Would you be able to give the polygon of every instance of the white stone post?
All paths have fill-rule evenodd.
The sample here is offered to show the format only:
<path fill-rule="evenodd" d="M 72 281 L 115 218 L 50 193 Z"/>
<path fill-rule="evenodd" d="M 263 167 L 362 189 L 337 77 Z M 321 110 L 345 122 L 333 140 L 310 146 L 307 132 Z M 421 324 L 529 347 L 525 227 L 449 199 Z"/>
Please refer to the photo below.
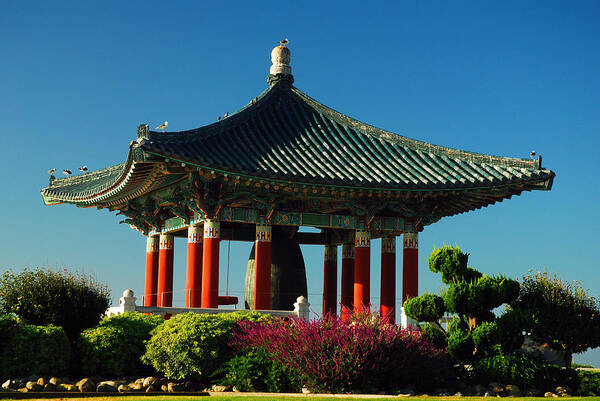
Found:
<path fill-rule="evenodd" d="M 308 321 L 309 320 L 310 310 L 310 304 L 304 296 L 299 296 L 294 304 L 294 309 L 293 314 L 298 318 L 302 318 Z"/>
<path fill-rule="evenodd" d="M 402 330 L 403 329 L 407 329 L 411 326 L 413 330 L 418 330 L 419 326 L 417 321 L 409 317 L 405 312 L 404 306 L 400 308 L 401 314 L 400 321 Z"/>
<path fill-rule="evenodd" d="M 119 302 L 122 309 L 123 313 L 128 312 L 135 312 L 136 310 L 136 302 L 137 298 L 135 296 L 134 298 L 134 293 L 131 289 L 127 289 L 123 292 L 123 296 L 120 298 Z"/>

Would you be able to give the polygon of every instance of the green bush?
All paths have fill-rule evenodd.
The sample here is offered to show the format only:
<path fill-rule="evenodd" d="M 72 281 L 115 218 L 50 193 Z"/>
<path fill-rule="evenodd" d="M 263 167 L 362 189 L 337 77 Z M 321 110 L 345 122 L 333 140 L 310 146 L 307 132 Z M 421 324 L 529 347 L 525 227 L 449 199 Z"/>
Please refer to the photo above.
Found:
<path fill-rule="evenodd" d="M 77 343 L 77 347 L 80 356 L 82 373 L 86 375 L 123 376 L 150 373 L 148 366 L 142 364 L 140 359 L 145 351 L 145 342 L 150 339 L 150 332 L 164 321 L 160 316 L 147 315 L 136 313 L 124 313 L 126 314 L 104 318 L 96 327 L 85 330 L 81 335 Z"/>
<path fill-rule="evenodd" d="M 448 353 L 453 357 L 461 361 L 468 361 L 472 360 L 473 356 L 474 342 L 471 333 L 465 330 L 459 329 L 458 328 L 453 330 L 449 331 L 448 342 Z"/>
<path fill-rule="evenodd" d="M 51 324 L 63 327 L 69 339 L 75 341 L 82 331 L 97 324 L 109 305 L 109 291 L 106 286 L 97 282 L 90 277 L 83 274 L 67 272 L 57 272 L 42 269 L 30 270 L 26 269 L 20 273 L 9 271 L 4 272 L 0 277 L 0 310 L 9 313 L 13 313 L 22 318 L 25 323 L 42 326 Z"/>
<path fill-rule="evenodd" d="M 422 338 L 439 348 L 446 349 L 448 345 L 448 340 L 445 333 L 439 328 L 434 326 L 430 323 L 425 323 L 421 328 Z"/>
<path fill-rule="evenodd" d="M 434 294 L 427 294 L 427 293 L 415 298 L 410 298 L 405 301 L 404 306 L 406 314 L 420 322 L 427 322 L 436 321 L 442 317 L 446 311 L 443 298 Z"/>
<path fill-rule="evenodd" d="M 0 345 L 0 377 L 8 378 L 23 377 L 33 375 L 47 375 L 60 376 L 66 374 L 68 368 L 70 355 L 70 343 L 63 328 L 51 325 L 47 326 L 38 326 L 26 324 L 12 319 L 1 319 L 3 341 Z"/>
<path fill-rule="evenodd" d="M 600 396 L 600 372 L 596 371 L 577 371 L 579 379 L 579 386 L 577 394 L 581 396 Z"/>
<path fill-rule="evenodd" d="M 505 384 L 513 384 L 522 388 L 533 387 L 543 392 L 548 391 L 553 391 L 558 386 L 565 386 L 571 388 L 577 388 L 578 377 L 575 371 L 568 369 L 562 369 L 558 366 L 535 358 L 524 353 L 517 352 L 507 355 L 501 354 L 479 359 L 473 366 L 473 370 L 474 378 L 477 383 L 486 384 L 493 382 L 497 382 Z"/>
<path fill-rule="evenodd" d="M 289 371 L 280 363 L 270 358 L 266 350 L 257 348 L 251 348 L 241 355 L 236 356 L 231 359 L 225 364 L 224 369 L 226 372 L 225 377 L 219 382 L 225 386 L 235 387 L 238 391 L 281 392 L 294 392 L 298 390 L 300 386 L 293 379 Z"/>
<path fill-rule="evenodd" d="M 206 314 L 186 313 L 180 314 L 162 324 L 152 331 L 152 338 L 147 342 L 146 352 L 142 357 L 143 362 L 152 366 L 158 372 L 170 379 L 205 379 L 209 377 L 233 355 L 229 343 L 233 337 L 233 326 L 237 321 L 245 319 L 255 321 L 269 320 L 269 316 L 253 312 L 241 311 L 239 312 L 218 314 L 212 315 Z"/>
<path fill-rule="evenodd" d="M 495 323 L 490 322 L 486 322 L 481 324 L 474 329 L 472 333 L 473 342 L 477 348 L 477 352 L 486 353 L 490 353 L 494 350 L 494 345 L 498 343 L 500 339 L 500 335 L 498 325 Z"/>

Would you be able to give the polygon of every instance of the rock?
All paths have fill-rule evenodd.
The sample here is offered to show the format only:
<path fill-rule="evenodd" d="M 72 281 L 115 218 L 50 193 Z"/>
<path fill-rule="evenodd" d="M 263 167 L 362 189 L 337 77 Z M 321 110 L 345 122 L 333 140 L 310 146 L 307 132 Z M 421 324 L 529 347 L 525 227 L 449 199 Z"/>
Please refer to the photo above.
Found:
<path fill-rule="evenodd" d="M 56 390 L 56 386 L 54 384 L 50 383 L 46 383 L 44 386 L 44 387 L 43 391 L 48 392 L 55 392 Z"/>
<path fill-rule="evenodd" d="M 141 391 L 145 388 L 143 388 L 143 384 L 136 381 L 136 382 L 131 383 L 130 382 L 128 386 L 131 391 Z"/>
<path fill-rule="evenodd" d="M 158 378 L 150 376 L 151 377 L 145 377 L 147 378 L 143 379 L 143 387 L 146 388 L 154 384 L 158 381 Z"/>
<path fill-rule="evenodd" d="M 555 389 L 555 393 L 560 396 L 567 396 L 569 392 L 568 388 L 561 386 L 560 386 Z"/>
<path fill-rule="evenodd" d="M 56 386 L 57 391 L 63 391 L 70 392 L 79 391 L 79 390 L 76 385 L 72 384 L 64 383 L 62 383 Z"/>
<path fill-rule="evenodd" d="M 25 387 L 21 388 L 20 388 L 16 391 L 24 393 L 26 393 L 30 391 Z"/>
<path fill-rule="evenodd" d="M 167 384 L 163 384 L 160 386 L 160 390 L 163 392 L 168 392 L 168 386 Z"/>
<path fill-rule="evenodd" d="M 226 386 L 218 385 L 214 385 L 211 387 L 211 391 L 214 392 L 223 392 L 227 391 L 227 387 Z"/>
<path fill-rule="evenodd" d="M 559 397 L 557 394 L 550 392 L 546 392 L 545 394 L 544 392 L 544 397 L 548 398 Z"/>
<path fill-rule="evenodd" d="M 463 395 L 460 391 L 458 393 L 457 391 L 454 395 L 454 397 L 462 397 Z"/>
<path fill-rule="evenodd" d="M 302 387 L 302 390 L 301 390 L 303 394 L 311 394 L 311 392 L 308 388 L 304 387 Z"/>
<path fill-rule="evenodd" d="M 41 377 L 37 379 L 37 384 L 38 384 L 43 387 L 44 387 L 46 383 L 47 385 L 47 382 L 44 377 Z"/>
<path fill-rule="evenodd" d="M 4 382 L 1 387 L 5 390 L 18 390 L 21 386 L 18 385 L 17 381 L 8 379 Z"/>
<path fill-rule="evenodd" d="M 156 392 L 160 391 L 160 387 L 154 384 L 152 384 L 146 388 L 145 392 Z"/>
<path fill-rule="evenodd" d="M 130 391 L 130 389 L 127 385 L 123 384 L 120 384 L 117 389 L 119 393 L 124 393 Z"/>
<path fill-rule="evenodd" d="M 494 395 L 499 394 L 503 394 L 504 390 L 504 387 L 500 384 L 496 382 L 490 382 L 488 387 L 489 391 L 494 393 Z"/>
<path fill-rule="evenodd" d="M 56 377 L 52 377 L 51 379 L 50 377 L 49 383 L 56 385 L 56 386 L 62 383 L 63 382 L 60 378 Z"/>
<path fill-rule="evenodd" d="M 237 387 L 233 386 L 232 388 L 232 392 L 240 392 L 240 391 Z"/>
<path fill-rule="evenodd" d="M 37 381 L 28 381 L 25 386 L 26 387 L 28 391 L 37 392 L 41 391 L 43 388 L 42 386 L 37 383 Z"/>
<path fill-rule="evenodd" d="M 486 391 L 485 387 L 480 384 L 476 384 L 473 388 L 473 394 L 476 395 L 481 395 L 485 393 Z"/>
<path fill-rule="evenodd" d="M 89 378 L 84 378 L 77 382 L 76 385 L 80 392 L 92 392 L 96 391 L 96 384 Z"/>
<path fill-rule="evenodd" d="M 493 395 L 489 392 L 485 392 L 484 397 L 490 397 Z"/>
<path fill-rule="evenodd" d="M 397 391 L 397 395 L 400 396 L 413 396 L 415 395 L 415 391 L 413 388 L 409 387 L 407 388 L 400 389 Z"/>
<path fill-rule="evenodd" d="M 139 384 L 143 386 L 144 382 L 147 379 L 143 378 L 140 378 L 136 379 L 134 383 Z"/>
<path fill-rule="evenodd" d="M 118 391 L 118 387 L 116 382 L 114 381 L 102 381 L 97 385 L 96 390 L 98 392 L 116 392 Z"/>
<path fill-rule="evenodd" d="M 173 392 L 182 392 L 186 390 L 185 388 L 185 384 L 181 383 L 177 383 L 169 382 L 167 386 L 168 386 L 168 392 L 172 393 Z"/>
<path fill-rule="evenodd" d="M 510 384 L 505 386 L 505 394 L 511 397 L 520 397 L 522 394 L 518 386 Z"/>

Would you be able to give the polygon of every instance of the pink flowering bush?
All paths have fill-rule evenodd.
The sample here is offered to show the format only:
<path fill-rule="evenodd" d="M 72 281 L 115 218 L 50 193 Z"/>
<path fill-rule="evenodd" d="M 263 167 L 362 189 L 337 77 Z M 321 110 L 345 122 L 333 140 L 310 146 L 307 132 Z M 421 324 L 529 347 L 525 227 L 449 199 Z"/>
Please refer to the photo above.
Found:
<path fill-rule="evenodd" d="M 302 380 L 302 384 L 314 392 L 327 392 L 331 393 L 361 391 L 392 391 L 406 387 L 427 388 L 443 386 L 441 382 L 453 369 L 446 351 L 436 347 L 423 338 L 418 331 L 402 330 L 398 326 L 387 324 L 375 315 L 364 315 L 347 324 L 334 315 L 327 315 L 316 321 L 279 319 L 261 322 L 241 321 L 237 324 L 233 345 L 239 352 L 252 347 L 266 350 L 271 358 L 279 362 Z"/>

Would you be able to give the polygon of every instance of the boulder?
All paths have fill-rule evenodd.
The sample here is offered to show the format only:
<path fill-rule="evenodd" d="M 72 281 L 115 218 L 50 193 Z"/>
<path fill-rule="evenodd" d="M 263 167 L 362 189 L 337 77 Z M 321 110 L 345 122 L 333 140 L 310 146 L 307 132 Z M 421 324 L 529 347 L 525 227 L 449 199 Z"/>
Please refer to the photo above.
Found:
<path fill-rule="evenodd" d="M 144 388 L 142 383 L 138 383 L 137 381 L 135 382 L 129 383 L 128 386 L 130 391 L 142 391 Z"/>
<path fill-rule="evenodd" d="M 490 392 L 494 392 L 493 393 L 502 395 L 504 391 L 504 387 L 499 383 L 495 382 L 490 382 L 488 388 Z"/>
<path fill-rule="evenodd" d="M 146 378 L 139 378 L 137 379 L 136 379 L 134 383 L 139 384 L 143 386 L 145 379 Z"/>
<path fill-rule="evenodd" d="M 98 392 L 117 392 L 118 390 L 118 386 L 116 382 L 114 381 L 102 381 L 97 385 L 96 390 Z"/>
<path fill-rule="evenodd" d="M 518 386 L 510 384 L 505 386 L 505 394 L 511 397 L 520 397 L 522 394 Z"/>
<path fill-rule="evenodd" d="M 62 383 L 63 382 L 60 378 L 56 377 L 52 377 L 51 379 L 50 377 L 49 383 L 54 384 L 56 386 Z"/>
<path fill-rule="evenodd" d="M 89 378 L 84 378 L 77 382 L 76 385 L 80 392 L 92 392 L 96 391 L 96 384 Z"/>
<path fill-rule="evenodd" d="M 17 381 L 8 379 L 4 382 L 1 387 L 5 390 L 15 390 L 19 389 L 20 386 L 18 385 Z"/>
<path fill-rule="evenodd" d="M 213 385 L 211 389 L 212 392 L 223 392 L 227 391 L 227 387 L 226 386 L 218 385 Z"/>
<path fill-rule="evenodd" d="M 454 397 L 462 397 L 463 395 L 460 391 L 458 393 L 457 391 L 454 395 Z"/>
<path fill-rule="evenodd" d="M 186 384 L 180 383 L 169 382 L 167 386 L 168 388 L 168 392 L 172 393 L 173 392 L 182 392 L 186 390 L 185 385 Z"/>
<path fill-rule="evenodd" d="M 60 384 L 56 386 L 57 391 L 61 391 L 70 392 L 79 391 L 79 389 L 74 384 L 64 383 L 60 383 Z"/>
<path fill-rule="evenodd" d="M 306 387 L 302 387 L 301 392 L 304 394 L 311 394 L 311 391 Z"/>
<path fill-rule="evenodd" d="M 130 389 L 127 385 L 123 384 L 120 384 L 117 389 L 119 393 L 124 393 L 130 391 Z"/>
<path fill-rule="evenodd" d="M 28 391 L 37 392 L 41 391 L 43 388 L 42 386 L 37 383 L 37 381 L 28 381 L 25 386 L 26 387 Z"/>
<path fill-rule="evenodd" d="M 50 383 L 46 383 L 44 386 L 44 387 L 43 391 L 48 392 L 55 392 L 56 390 L 56 386 L 54 384 Z"/>
<path fill-rule="evenodd" d="M 555 389 L 555 393 L 560 396 L 568 396 L 569 390 L 568 388 L 561 386 L 560 386 Z"/>
<path fill-rule="evenodd" d="M 38 384 L 43 387 L 48 383 L 45 379 L 44 377 L 41 377 L 37 379 L 37 384 Z"/>
<path fill-rule="evenodd" d="M 544 397 L 548 398 L 559 397 L 557 394 L 550 392 L 546 392 L 545 394 L 544 392 Z"/>
<path fill-rule="evenodd" d="M 163 392 L 168 392 L 168 386 L 167 384 L 163 384 L 160 386 L 160 390 Z"/>
<path fill-rule="evenodd" d="M 144 388 L 148 388 L 150 386 L 154 384 L 158 381 L 158 378 L 150 376 L 143 379 L 142 383 Z"/>
<path fill-rule="evenodd" d="M 476 384 L 473 388 L 473 395 L 483 395 L 486 391 L 485 387 L 480 384 Z"/>
<path fill-rule="evenodd" d="M 415 395 L 415 391 L 413 388 L 409 387 L 401 389 L 400 388 L 397 392 L 397 395 L 400 396 L 413 396 Z"/>
<path fill-rule="evenodd" d="M 158 385 L 154 384 L 153 384 L 149 386 L 145 389 L 145 392 L 156 392 L 160 391 L 160 387 Z"/>

